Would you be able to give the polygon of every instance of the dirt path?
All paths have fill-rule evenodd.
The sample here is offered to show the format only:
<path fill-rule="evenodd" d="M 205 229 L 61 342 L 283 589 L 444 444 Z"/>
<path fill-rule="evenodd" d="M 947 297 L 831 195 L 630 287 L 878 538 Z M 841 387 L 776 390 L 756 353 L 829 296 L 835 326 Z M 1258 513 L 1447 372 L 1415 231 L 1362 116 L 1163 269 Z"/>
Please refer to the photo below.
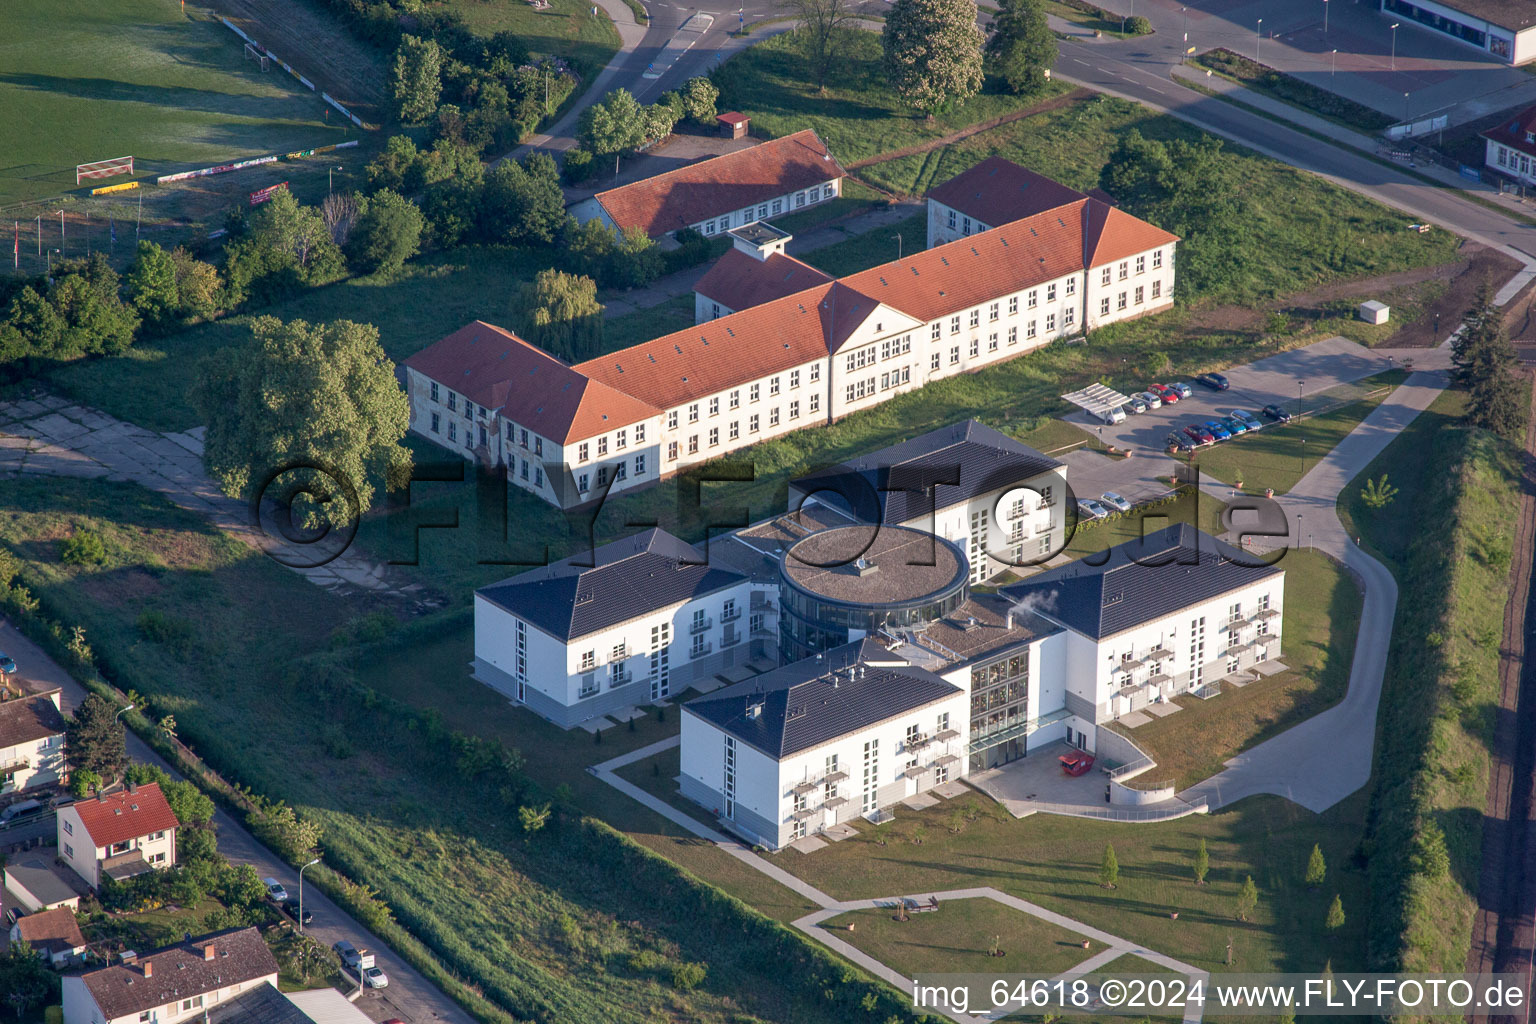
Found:
<path fill-rule="evenodd" d="M 925 142 L 878 154 L 874 156 L 846 164 L 844 168 L 850 171 L 907 156 L 929 152 L 988 130 L 1067 105 L 1094 94 L 1089 89 L 1079 87 L 1067 93 L 1024 109 L 991 119 Z"/>
<path fill-rule="evenodd" d="M 368 124 L 379 124 L 384 116 L 384 61 L 382 53 L 357 38 L 339 18 L 295 0 L 204 0 L 211 13 L 225 17 L 316 84 L 317 90 L 327 92 Z M 279 67 L 272 73 L 285 74 Z"/>
<path fill-rule="evenodd" d="M 1510 594 L 1503 625 L 1500 667 L 1501 694 L 1494 740 L 1485 815 L 1478 903 L 1466 969 L 1473 972 L 1526 971 L 1533 939 L 1532 922 L 1536 875 L 1527 859 L 1536 854 L 1531 817 L 1533 784 L 1536 779 L 1536 663 L 1527 663 L 1524 654 L 1525 639 L 1536 623 L 1536 606 L 1531 603 L 1531 578 L 1536 549 L 1536 397 L 1533 393 L 1533 416 L 1528 424 L 1523 491 L 1512 558 Z"/>

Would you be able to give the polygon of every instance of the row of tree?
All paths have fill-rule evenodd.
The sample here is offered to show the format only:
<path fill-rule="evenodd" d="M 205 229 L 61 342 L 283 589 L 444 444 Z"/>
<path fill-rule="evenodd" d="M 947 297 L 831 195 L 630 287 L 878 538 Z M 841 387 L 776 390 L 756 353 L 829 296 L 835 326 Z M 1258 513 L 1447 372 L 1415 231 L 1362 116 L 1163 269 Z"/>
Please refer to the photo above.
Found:
<path fill-rule="evenodd" d="M 1524 430 L 1528 414 L 1527 387 L 1518 377 L 1515 353 L 1505 327 L 1504 311 L 1495 304 L 1492 287 L 1485 283 L 1479 290 L 1459 332 L 1452 341 L 1452 356 L 1456 377 L 1468 390 L 1468 401 L 1465 415 L 1469 424 L 1518 440 Z"/>
<path fill-rule="evenodd" d="M 621 155 L 666 137 L 681 121 L 690 120 L 705 126 L 712 125 L 717 113 L 718 89 L 708 78 L 697 77 L 687 81 L 680 89 L 664 93 L 655 104 L 641 105 L 629 91 L 621 88 L 610 92 L 582 111 L 577 132 L 581 147 L 566 153 L 565 172 L 568 179 L 577 183 L 597 173 L 596 157 L 613 157 L 616 176 Z"/>

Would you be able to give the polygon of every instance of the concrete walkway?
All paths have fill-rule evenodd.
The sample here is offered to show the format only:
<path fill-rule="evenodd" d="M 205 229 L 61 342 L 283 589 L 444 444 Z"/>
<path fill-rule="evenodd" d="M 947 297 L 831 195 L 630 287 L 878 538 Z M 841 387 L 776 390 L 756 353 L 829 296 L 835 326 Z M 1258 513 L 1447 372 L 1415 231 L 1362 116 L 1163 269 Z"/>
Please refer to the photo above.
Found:
<path fill-rule="evenodd" d="M 943 902 L 965 899 L 991 899 L 1020 912 L 1103 944 L 1109 948 L 1061 974 L 1065 978 L 1093 971 L 1122 955 L 1134 955 L 1186 976 L 1205 980 L 1209 973 L 1128 940 L 991 887 L 978 887 L 870 899 L 838 900 L 758 854 L 744 844 L 619 777 L 616 770 L 680 746 L 680 736 L 673 736 L 590 767 L 587 771 L 649 809 L 793 891 L 821 908 L 792 922 L 792 926 L 905 993 L 910 994 L 913 980 L 861 951 L 824 926 L 827 920 L 851 911 L 896 905 L 902 899 L 925 901 L 933 897 Z M 964 1014 L 941 1007 L 926 1007 L 962 1024 L 980 1024 L 999 1019 L 1018 1008 L 1004 1008 L 995 1013 Z M 1194 1024 L 1201 1019 L 1201 1009 L 1194 1005 L 1185 1011 L 1184 1022 Z"/>
<path fill-rule="evenodd" d="M 278 524 L 266 514 L 255 524 L 248 503 L 226 496 L 205 472 L 202 463 L 202 428 L 180 433 L 160 434 L 53 395 L 39 394 L 30 398 L 0 402 L 0 480 L 25 476 L 74 477 L 136 483 L 197 514 L 225 533 L 263 552 L 315 584 L 328 589 L 404 599 L 426 607 L 435 604 L 423 586 L 398 582 L 382 564 L 370 562 L 353 547 L 335 553 L 323 543 L 310 544 L 286 538 Z"/>

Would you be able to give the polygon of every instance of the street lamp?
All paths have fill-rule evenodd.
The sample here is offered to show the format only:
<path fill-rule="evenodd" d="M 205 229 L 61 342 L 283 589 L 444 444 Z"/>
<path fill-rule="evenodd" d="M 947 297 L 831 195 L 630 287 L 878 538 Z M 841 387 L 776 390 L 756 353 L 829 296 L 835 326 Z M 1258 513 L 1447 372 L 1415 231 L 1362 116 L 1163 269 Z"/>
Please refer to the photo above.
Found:
<path fill-rule="evenodd" d="M 1324 31 L 1326 36 L 1328 29 L 1328 6 L 1329 0 L 1322 0 L 1324 15 Z"/>
<path fill-rule="evenodd" d="M 1332 78 L 1336 76 L 1336 63 L 1338 50 L 1336 48 L 1332 50 L 1331 67 L 1330 74 Z"/>
<path fill-rule="evenodd" d="M 1255 58 L 1256 64 L 1259 60 L 1260 54 L 1260 46 L 1262 35 L 1262 24 L 1263 18 L 1257 19 L 1256 35 Z"/>
<path fill-rule="evenodd" d="M 898 243 L 898 260 L 900 260 L 902 255 L 902 236 L 899 232 L 894 235 Z"/>
<path fill-rule="evenodd" d="M 1304 384 L 1304 380 L 1298 379 L 1297 383 L 1298 389 L 1298 397 L 1297 418 L 1300 419 L 1302 414 L 1302 391 Z"/>
<path fill-rule="evenodd" d="M 1394 22 L 1390 27 L 1392 32 L 1391 69 L 1395 71 L 1395 49 L 1396 33 L 1400 23 Z"/>
<path fill-rule="evenodd" d="M 133 710 L 136 705 L 132 703 L 129 703 L 117 711 L 114 715 L 113 722 L 115 724 L 120 716 L 128 711 Z"/>
<path fill-rule="evenodd" d="M 320 862 L 320 858 L 317 857 L 308 862 L 299 869 L 299 884 L 298 888 L 299 894 L 298 902 L 299 906 L 298 921 L 298 930 L 302 935 L 304 926 L 303 903 L 303 873 L 306 868 Z"/>
<path fill-rule="evenodd" d="M 1404 115 L 1403 119 L 1405 124 L 1410 123 L 1409 108 L 1409 101 L 1410 93 L 1405 91 L 1404 96 Z"/>
<path fill-rule="evenodd" d="M 1302 530 L 1302 523 L 1303 515 L 1299 511 L 1297 514 L 1297 531 L 1296 546 L 1299 551 L 1301 546 Z"/>
<path fill-rule="evenodd" d="M 332 178 L 334 171 L 344 169 L 338 165 L 333 167 L 328 167 L 328 198 L 332 193 Z"/>
<path fill-rule="evenodd" d="M 1187 6 L 1181 6 L 1181 13 L 1183 16 L 1183 41 L 1186 45 L 1189 39 L 1188 32 L 1187 10 Z"/>

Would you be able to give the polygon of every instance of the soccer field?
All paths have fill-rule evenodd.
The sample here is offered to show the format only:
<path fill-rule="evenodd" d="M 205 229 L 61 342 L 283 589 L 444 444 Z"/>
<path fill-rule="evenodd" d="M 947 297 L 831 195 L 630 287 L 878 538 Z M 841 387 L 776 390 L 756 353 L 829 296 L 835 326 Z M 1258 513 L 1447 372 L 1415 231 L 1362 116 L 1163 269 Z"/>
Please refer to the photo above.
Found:
<path fill-rule="evenodd" d="M 138 178 L 269 153 L 302 149 L 357 137 L 357 131 L 326 124 L 324 102 L 275 65 L 266 74 L 245 57 L 241 40 L 206 13 L 182 10 L 177 0 L 4 0 L 0 55 L 0 207 L 75 189 L 74 165 L 133 154 Z"/>

